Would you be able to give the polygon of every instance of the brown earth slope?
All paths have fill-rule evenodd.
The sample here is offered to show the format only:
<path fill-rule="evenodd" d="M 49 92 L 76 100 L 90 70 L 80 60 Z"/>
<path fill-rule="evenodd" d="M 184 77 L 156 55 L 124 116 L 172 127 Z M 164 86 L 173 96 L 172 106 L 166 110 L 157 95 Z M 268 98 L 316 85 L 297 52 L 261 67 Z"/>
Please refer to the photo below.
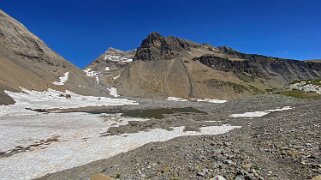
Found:
<path fill-rule="evenodd" d="M 0 104 L 6 104 L 13 103 L 13 100 L 4 93 L 4 90 L 17 91 L 21 91 L 20 87 L 37 90 L 45 90 L 49 88 L 60 90 L 68 89 L 77 93 L 88 95 L 95 95 L 104 94 L 94 80 L 86 76 L 84 72 L 68 62 L 56 53 L 46 46 L 46 44 L 36 36 L 30 32 L 29 32 L 27 28 L 4 12 L 0 10 L 0 97 Z M 69 79 L 64 85 L 60 86 L 55 85 L 51 82 L 59 81 L 59 77 L 64 75 L 67 72 L 69 72 Z"/>

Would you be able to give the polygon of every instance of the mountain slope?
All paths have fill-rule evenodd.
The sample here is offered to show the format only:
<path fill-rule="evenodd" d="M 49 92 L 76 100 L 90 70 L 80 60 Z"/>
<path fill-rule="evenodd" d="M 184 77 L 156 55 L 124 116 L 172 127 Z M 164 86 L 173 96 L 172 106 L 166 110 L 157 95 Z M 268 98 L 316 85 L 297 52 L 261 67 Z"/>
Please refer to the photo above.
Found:
<path fill-rule="evenodd" d="M 8 15 L 4 12 L 0 10 L 0 93 L 1 97 L 0 104 L 14 103 L 3 91 L 5 90 L 16 91 L 20 91 L 20 87 L 37 90 L 45 90 L 49 88 L 60 90 L 68 89 L 77 93 L 88 95 L 90 94 L 94 95 L 103 94 L 104 92 L 98 89 L 100 88 L 93 79 L 86 76 L 85 73 L 68 62 L 56 53 L 46 46 L 46 44 L 36 36 L 30 32 L 20 23 Z M 68 72 L 68 80 L 62 85 L 56 85 L 52 82 L 59 81 L 59 77 L 61 77 Z"/>
<path fill-rule="evenodd" d="M 170 36 L 164 37 L 157 33 L 151 33 L 143 40 L 134 57 L 134 62 L 122 68 L 120 77 L 113 83 L 118 89 L 121 94 L 129 96 L 152 97 L 161 96 L 165 97 L 172 96 L 187 98 L 223 98 L 228 99 L 252 95 L 274 88 L 280 88 L 296 79 L 313 79 L 321 77 L 321 65 L 318 63 L 276 58 L 258 55 L 247 54 L 236 51 L 228 47 L 214 47 L 207 44 L 199 44 L 186 40 Z"/>
<path fill-rule="evenodd" d="M 234 76 L 233 73 L 214 70 L 198 61 L 192 59 L 207 54 L 215 54 L 225 56 L 219 50 L 206 44 L 199 44 L 178 38 L 172 37 L 163 37 L 157 33 L 151 33 L 142 43 L 142 45 L 138 48 L 132 64 L 124 68 L 121 75 L 118 79 L 118 88 L 121 94 L 132 96 L 142 96 L 146 97 L 165 96 L 163 97 L 173 96 L 185 98 L 221 98 L 228 99 L 232 97 L 238 97 L 246 95 L 257 94 L 257 89 L 253 90 L 250 85 L 242 85 L 242 81 Z"/>

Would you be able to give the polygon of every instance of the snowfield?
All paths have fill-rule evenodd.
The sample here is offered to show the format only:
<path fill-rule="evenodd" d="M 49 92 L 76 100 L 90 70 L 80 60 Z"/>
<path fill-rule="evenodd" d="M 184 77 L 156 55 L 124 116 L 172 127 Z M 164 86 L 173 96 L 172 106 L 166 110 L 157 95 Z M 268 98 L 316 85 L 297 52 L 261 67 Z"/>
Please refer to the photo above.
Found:
<path fill-rule="evenodd" d="M 92 77 L 95 78 L 98 83 L 100 82 L 99 78 L 99 74 L 101 73 L 95 71 L 91 71 L 91 69 L 85 69 L 84 71 L 88 77 Z"/>
<path fill-rule="evenodd" d="M 189 100 L 181 98 L 173 97 L 168 97 L 167 100 L 172 101 L 187 101 Z"/>
<path fill-rule="evenodd" d="M 121 95 L 118 95 L 117 90 L 116 88 L 112 87 L 111 88 L 107 88 L 107 90 L 111 93 L 109 94 L 114 97 L 118 97 Z"/>
<path fill-rule="evenodd" d="M 50 89 L 47 91 L 40 92 L 36 91 L 31 91 L 23 88 L 23 92 L 15 92 L 5 91 L 9 96 L 13 98 L 16 102 L 15 104 L 6 106 L 0 106 L 0 116 L 6 115 L 9 116 L 18 116 L 23 115 L 34 114 L 35 112 L 27 110 L 25 108 L 38 109 L 50 109 L 57 108 L 62 109 L 83 107 L 92 106 L 111 106 L 134 105 L 139 105 L 134 101 L 126 99 L 118 99 L 102 97 L 87 96 L 83 96 L 69 91 L 62 93 L 62 92 Z M 68 94 L 72 97 L 69 100 L 64 97 L 60 97 L 61 95 L 65 95 Z"/>
<path fill-rule="evenodd" d="M 0 174 L 2 179 L 30 179 L 42 176 L 51 173 L 90 163 L 94 161 L 111 157 L 123 152 L 129 151 L 151 142 L 166 141 L 180 136 L 201 135 L 212 135 L 225 133 L 235 128 L 241 128 L 238 126 L 218 126 L 202 127 L 199 132 L 193 131 L 183 132 L 184 127 L 176 127 L 171 131 L 160 129 L 154 129 L 147 132 L 143 132 L 110 136 L 101 136 L 101 133 L 106 132 L 111 125 L 119 126 L 119 120 L 114 120 L 108 116 L 104 118 L 97 115 L 90 115 L 70 113 L 65 115 L 64 114 L 42 115 L 38 117 L 29 117 L 23 120 L 19 119 L 8 119 L 4 124 L 1 118 L 1 135 L 3 136 L 3 129 L 6 136 L 1 138 L 1 143 L 12 142 L 16 143 L 10 143 L 11 147 L 17 144 L 25 143 L 36 140 L 53 136 L 58 136 L 59 141 L 44 145 L 26 152 L 18 153 L 12 156 L 0 159 Z M 130 120 L 139 121 L 139 119 L 124 119 L 122 123 L 126 123 Z M 21 127 L 21 121 L 25 122 Z M 8 137 L 12 138 L 6 139 Z"/>
<path fill-rule="evenodd" d="M 127 124 L 130 121 L 147 121 L 150 119 L 133 118 L 123 117 L 118 114 L 93 114 L 77 112 L 69 113 L 47 113 L 30 111 L 24 108 L 40 109 L 59 108 L 59 109 L 76 107 L 110 105 L 112 106 L 119 105 L 136 105 L 137 103 L 133 101 L 125 99 L 102 98 L 87 96 L 83 96 L 67 91 L 71 96 L 71 100 L 59 96 L 61 92 L 50 90 L 43 92 L 30 91 L 25 89 L 23 93 L 15 93 L 6 91 L 17 103 L 13 105 L 5 106 L 0 106 L 0 152 L 12 155 L 6 157 L 4 156 L 0 158 L 0 179 L 33 179 L 44 175 L 86 164 L 94 161 L 111 157 L 123 152 L 129 151 L 151 142 L 166 141 L 180 136 L 203 135 L 212 135 L 225 133 L 241 126 L 232 126 L 228 125 L 201 127 L 199 131 L 184 131 L 184 126 L 178 127 L 174 127 L 172 131 L 161 129 L 156 129 L 135 133 L 115 135 L 104 135 L 110 127 L 116 127 Z M 21 152 L 17 151 L 17 147 L 24 150 Z"/>
<path fill-rule="evenodd" d="M 270 112 L 274 112 L 283 111 L 294 109 L 289 106 L 286 106 L 284 107 L 280 109 L 280 108 L 269 110 L 263 111 L 247 112 L 240 114 L 234 114 L 230 115 L 230 117 L 237 118 L 247 118 L 262 117 L 270 113 Z"/>
<path fill-rule="evenodd" d="M 69 72 L 66 72 L 64 75 L 64 76 L 59 77 L 60 81 L 58 82 L 56 81 L 52 82 L 52 84 L 60 86 L 64 85 L 67 80 L 69 79 Z"/>
<path fill-rule="evenodd" d="M 198 102 L 205 102 L 218 104 L 227 102 L 227 100 L 223 100 L 213 99 L 204 98 L 206 99 L 197 99 Z"/>

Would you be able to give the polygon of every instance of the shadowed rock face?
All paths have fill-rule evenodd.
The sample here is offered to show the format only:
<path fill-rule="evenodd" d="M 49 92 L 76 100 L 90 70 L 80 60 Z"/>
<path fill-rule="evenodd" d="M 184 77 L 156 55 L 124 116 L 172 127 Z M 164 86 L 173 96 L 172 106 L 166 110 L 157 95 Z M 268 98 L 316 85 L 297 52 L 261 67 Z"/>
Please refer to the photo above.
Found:
<path fill-rule="evenodd" d="M 167 60 L 176 58 L 183 50 L 188 50 L 191 48 L 197 48 L 201 46 L 201 45 L 185 40 L 178 38 L 170 36 L 168 37 L 163 37 L 159 34 L 154 32 L 154 33 L 149 34 L 146 39 L 143 40 L 140 47 L 138 48 L 134 59 L 137 60 L 149 61 L 160 60 Z"/>
<path fill-rule="evenodd" d="M 258 55 L 243 54 L 238 52 L 234 53 L 232 51 L 232 54 L 246 60 L 240 61 L 232 61 L 226 58 L 221 58 L 214 55 L 205 55 L 200 57 L 194 58 L 195 61 L 199 61 L 204 64 L 216 70 L 237 73 L 237 74 L 242 73 L 248 74 L 250 76 L 258 77 L 266 79 L 270 79 L 277 78 L 281 79 L 286 82 L 290 82 L 299 79 L 313 79 L 321 77 L 321 64 L 319 63 L 309 62 L 294 60 L 275 58 Z"/>

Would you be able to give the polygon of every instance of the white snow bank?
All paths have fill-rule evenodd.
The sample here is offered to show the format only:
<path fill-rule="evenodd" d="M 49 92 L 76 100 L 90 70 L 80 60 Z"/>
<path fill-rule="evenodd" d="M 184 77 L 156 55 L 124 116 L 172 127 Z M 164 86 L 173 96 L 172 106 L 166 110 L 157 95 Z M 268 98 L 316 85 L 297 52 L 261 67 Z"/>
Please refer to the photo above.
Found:
<path fill-rule="evenodd" d="M 26 147 L 42 140 L 57 136 L 64 141 L 74 139 L 78 139 L 94 137 L 99 137 L 101 132 L 102 133 L 106 132 L 108 128 L 128 124 L 129 121 L 145 121 L 150 119 L 134 118 L 122 117 L 121 114 L 93 114 L 78 112 L 71 113 L 60 113 L 38 114 L 20 116 L 0 117 L 0 131 L 1 143 L 0 152 L 6 152 L 18 146 Z"/>
<path fill-rule="evenodd" d="M 246 112 L 242 114 L 234 114 L 230 115 L 230 117 L 239 118 L 239 117 L 248 118 L 258 117 L 262 117 L 270 113 L 266 111 L 256 111 L 254 112 Z"/>
<path fill-rule="evenodd" d="M 224 103 L 228 101 L 226 100 L 211 99 L 207 98 L 203 99 L 191 98 L 190 100 L 195 101 L 201 102 L 216 103 L 216 104 L 219 103 Z M 174 101 L 190 101 L 188 100 L 190 99 L 186 99 L 175 97 L 168 97 L 167 100 Z"/>
<path fill-rule="evenodd" d="M 112 87 L 111 88 L 107 88 L 108 91 L 109 89 L 110 95 L 112 95 L 114 97 L 118 97 L 121 95 L 118 95 L 117 90 L 116 88 Z"/>
<path fill-rule="evenodd" d="M 226 100 L 212 99 L 206 98 L 204 99 L 197 99 L 198 102 L 206 102 L 219 104 L 220 103 L 224 103 L 228 101 Z"/>
<path fill-rule="evenodd" d="M 126 99 L 118 99 L 102 97 L 84 96 L 68 91 L 64 93 L 55 90 L 49 89 L 46 91 L 40 92 L 23 89 L 22 88 L 23 92 L 15 92 L 5 91 L 10 97 L 14 99 L 16 103 L 12 105 L 4 106 L 5 105 L 0 106 L 0 117 L 5 115 L 10 116 L 15 116 L 33 114 L 37 112 L 27 110 L 24 108 L 41 109 L 48 109 L 57 108 L 62 109 L 83 107 L 90 106 L 111 106 L 134 105 L 139 105 L 134 101 Z M 62 94 L 71 94 L 71 99 L 67 99 L 64 97 L 58 97 Z"/>
<path fill-rule="evenodd" d="M 175 97 L 168 97 L 167 100 L 172 101 L 188 101 L 188 99 L 186 99 Z"/>
<path fill-rule="evenodd" d="M 88 77 L 92 77 L 95 78 L 98 83 L 99 83 L 99 76 L 100 72 L 92 71 L 90 70 L 92 69 L 85 69 L 84 71 Z"/>
<path fill-rule="evenodd" d="M 245 118 L 262 117 L 270 113 L 270 112 L 274 112 L 283 111 L 290 110 L 292 109 L 290 106 L 286 106 L 280 109 L 281 108 L 279 108 L 271 110 L 261 111 L 247 112 L 240 114 L 234 114 L 230 115 L 230 117 L 239 118 L 239 117 L 244 118 Z"/>
<path fill-rule="evenodd" d="M 68 80 L 69 76 L 69 72 L 66 72 L 64 75 L 64 76 L 59 77 L 60 81 L 58 82 L 56 81 L 52 82 L 52 84 L 61 86 L 64 85 L 67 80 Z"/>
<path fill-rule="evenodd" d="M 47 119 L 45 113 L 37 118 L 37 116 L 18 119 L 6 119 L 6 121 L 1 120 L 0 133 L 4 137 L 0 139 L 0 144 L 6 144 L 8 140 L 7 138 L 11 138 L 10 141 L 27 141 L 35 136 L 43 136 L 60 135 L 59 142 L 54 142 L 41 148 L 26 152 L 19 153 L 9 157 L 0 158 L 0 177 L 4 179 L 31 179 L 43 176 L 47 174 L 83 165 L 97 160 L 109 158 L 123 152 L 127 152 L 151 142 L 166 141 L 180 136 L 199 135 L 212 135 L 225 133 L 235 128 L 241 128 L 238 126 L 218 126 L 202 127 L 199 132 L 193 131 L 183 132 L 184 127 L 174 127 L 172 131 L 168 131 L 163 129 L 154 129 L 150 131 L 110 136 L 100 136 L 100 133 L 106 131 L 112 122 L 106 121 L 99 119 L 94 119 L 95 115 L 83 115 L 71 113 L 72 114 L 59 114 L 49 115 Z M 14 134 L 18 131 L 18 135 Z M 40 133 L 46 133 L 45 135 Z"/>

